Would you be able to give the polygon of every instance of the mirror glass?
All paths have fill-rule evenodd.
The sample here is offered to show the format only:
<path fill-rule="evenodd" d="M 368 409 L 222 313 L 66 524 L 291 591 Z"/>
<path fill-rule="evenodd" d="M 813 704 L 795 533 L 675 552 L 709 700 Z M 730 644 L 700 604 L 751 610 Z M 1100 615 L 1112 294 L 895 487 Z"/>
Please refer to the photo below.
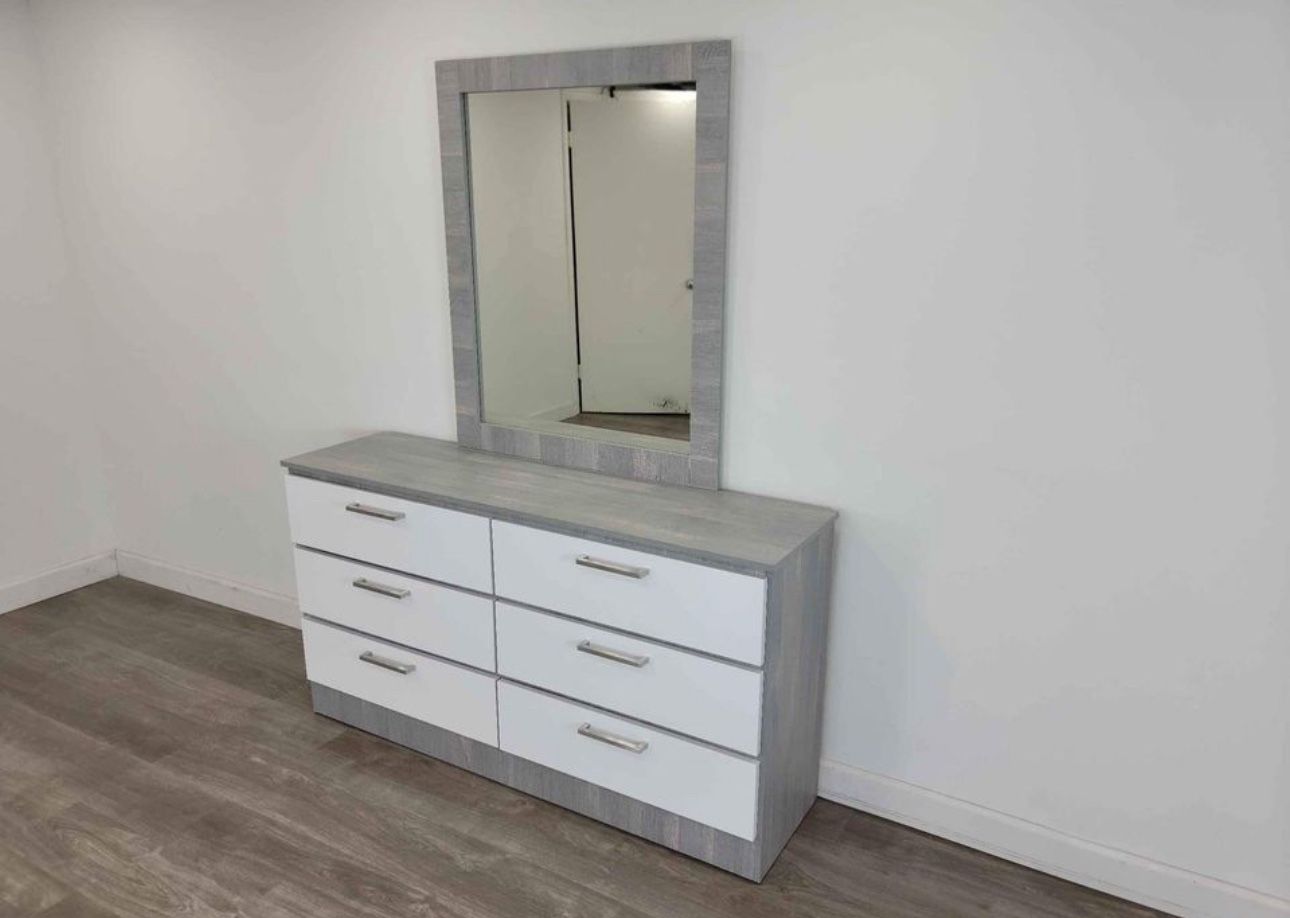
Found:
<path fill-rule="evenodd" d="M 484 420 L 490 423 L 633 444 L 648 436 L 653 448 L 686 451 L 689 439 L 695 156 L 695 85 L 677 85 L 467 93 L 466 100 Z"/>

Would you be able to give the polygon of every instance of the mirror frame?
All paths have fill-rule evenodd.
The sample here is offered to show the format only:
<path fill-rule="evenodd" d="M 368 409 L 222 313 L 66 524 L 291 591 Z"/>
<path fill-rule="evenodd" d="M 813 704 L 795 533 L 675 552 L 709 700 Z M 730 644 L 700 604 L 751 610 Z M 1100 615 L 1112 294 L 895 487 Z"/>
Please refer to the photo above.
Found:
<path fill-rule="evenodd" d="M 726 210 L 729 132 L 730 41 L 723 40 L 435 62 L 458 440 L 462 446 L 634 479 L 712 489 L 718 488 L 722 405 L 723 321 L 726 278 Z M 653 447 L 643 435 L 638 446 L 485 422 L 483 413 L 475 255 L 469 172 L 469 145 L 464 99 L 466 93 L 691 82 L 696 84 L 696 149 L 691 364 L 691 410 L 689 451 Z"/>

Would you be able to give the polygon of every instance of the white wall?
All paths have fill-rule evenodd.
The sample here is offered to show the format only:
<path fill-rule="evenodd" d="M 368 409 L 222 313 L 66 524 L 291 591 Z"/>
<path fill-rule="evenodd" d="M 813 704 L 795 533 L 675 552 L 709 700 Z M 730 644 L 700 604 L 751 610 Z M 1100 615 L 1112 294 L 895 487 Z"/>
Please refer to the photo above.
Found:
<path fill-rule="evenodd" d="M 110 551 L 115 546 L 108 515 L 94 399 L 97 381 L 84 349 L 83 328 L 76 313 L 46 133 L 34 33 L 25 3 L 0 0 L 0 612 L 44 596 L 41 587 L 27 588 L 32 580 L 52 577 L 64 587 L 79 585 L 84 571 L 55 571 Z"/>
<path fill-rule="evenodd" d="M 1290 250 L 1290 7 L 1278 0 L 1213 3 L 1009 0 L 594 3 L 406 0 L 162 2 L 44 0 L 36 6 L 46 50 L 71 241 L 101 321 L 96 331 L 118 407 L 107 429 L 123 548 L 283 594 L 293 590 L 278 457 L 381 427 L 452 437 L 453 402 L 430 62 L 437 58 L 723 36 L 735 41 L 725 484 L 833 505 L 842 510 L 826 714 L 825 771 L 839 795 L 873 778 L 1018 829 L 1058 851 L 1013 850 L 1011 855 L 1050 863 L 1082 850 L 1143 861 L 1130 886 L 1153 874 L 1230 897 L 1207 913 L 1283 914 L 1290 896 L 1290 486 L 1288 478 Z"/>
<path fill-rule="evenodd" d="M 636 90 L 575 96 L 569 99 L 574 224 L 577 230 L 578 335 L 582 409 L 588 412 L 690 413 L 693 295 L 686 285 L 693 277 L 695 195 L 696 101 L 695 91 Z"/>
<path fill-rule="evenodd" d="M 565 139 L 563 103 L 559 89 L 539 91 L 472 94 L 466 101 L 471 159 L 472 207 L 476 245 L 476 293 L 479 305 L 481 365 L 484 420 L 519 422 L 536 417 L 559 421 L 578 412 L 578 359 L 567 211 Z"/>

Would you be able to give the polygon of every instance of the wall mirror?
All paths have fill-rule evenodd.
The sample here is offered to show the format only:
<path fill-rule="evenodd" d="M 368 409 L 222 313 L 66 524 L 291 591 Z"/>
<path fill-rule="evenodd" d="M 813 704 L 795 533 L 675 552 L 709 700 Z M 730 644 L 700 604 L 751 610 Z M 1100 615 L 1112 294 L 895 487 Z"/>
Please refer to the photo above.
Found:
<path fill-rule="evenodd" d="M 717 487 L 721 397 L 721 336 L 725 278 L 725 207 L 730 43 L 700 43 L 439 62 L 437 72 L 459 439 L 462 445 L 629 477 L 709 488 Z"/>

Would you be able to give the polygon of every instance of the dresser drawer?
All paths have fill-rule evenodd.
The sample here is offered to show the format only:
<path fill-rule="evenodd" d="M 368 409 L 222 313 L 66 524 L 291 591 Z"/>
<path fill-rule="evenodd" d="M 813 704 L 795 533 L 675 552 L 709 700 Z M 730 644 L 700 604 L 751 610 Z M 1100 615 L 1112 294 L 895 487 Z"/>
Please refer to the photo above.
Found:
<path fill-rule="evenodd" d="M 308 680 L 490 745 L 497 746 L 496 678 L 308 619 L 302 623 Z"/>
<path fill-rule="evenodd" d="M 762 673 L 565 619 L 499 602 L 496 615 L 498 671 L 501 675 L 605 708 L 754 756 L 758 755 Z"/>
<path fill-rule="evenodd" d="M 285 480 L 293 542 L 487 593 L 492 593 L 489 521 L 485 518 L 291 475 Z"/>
<path fill-rule="evenodd" d="M 758 764 L 753 761 L 501 680 L 498 686 L 500 740 L 502 750 L 741 838 L 755 839 Z M 584 734 L 589 733 L 636 747 L 623 748 Z"/>
<path fill-rule="evenodd" d="M 755 665 L 762 664 L 766 581 L 759 578 L 509 523 L 493 521 L 493 537 L 496 595 Z"/>
<path fill-rule="evenodd" d="M 306 614 L 490 671 L 495 669 L 495 650 L 492 599 L 299 548 L 295 549 L 295 562 L 300 608 Z"/>

